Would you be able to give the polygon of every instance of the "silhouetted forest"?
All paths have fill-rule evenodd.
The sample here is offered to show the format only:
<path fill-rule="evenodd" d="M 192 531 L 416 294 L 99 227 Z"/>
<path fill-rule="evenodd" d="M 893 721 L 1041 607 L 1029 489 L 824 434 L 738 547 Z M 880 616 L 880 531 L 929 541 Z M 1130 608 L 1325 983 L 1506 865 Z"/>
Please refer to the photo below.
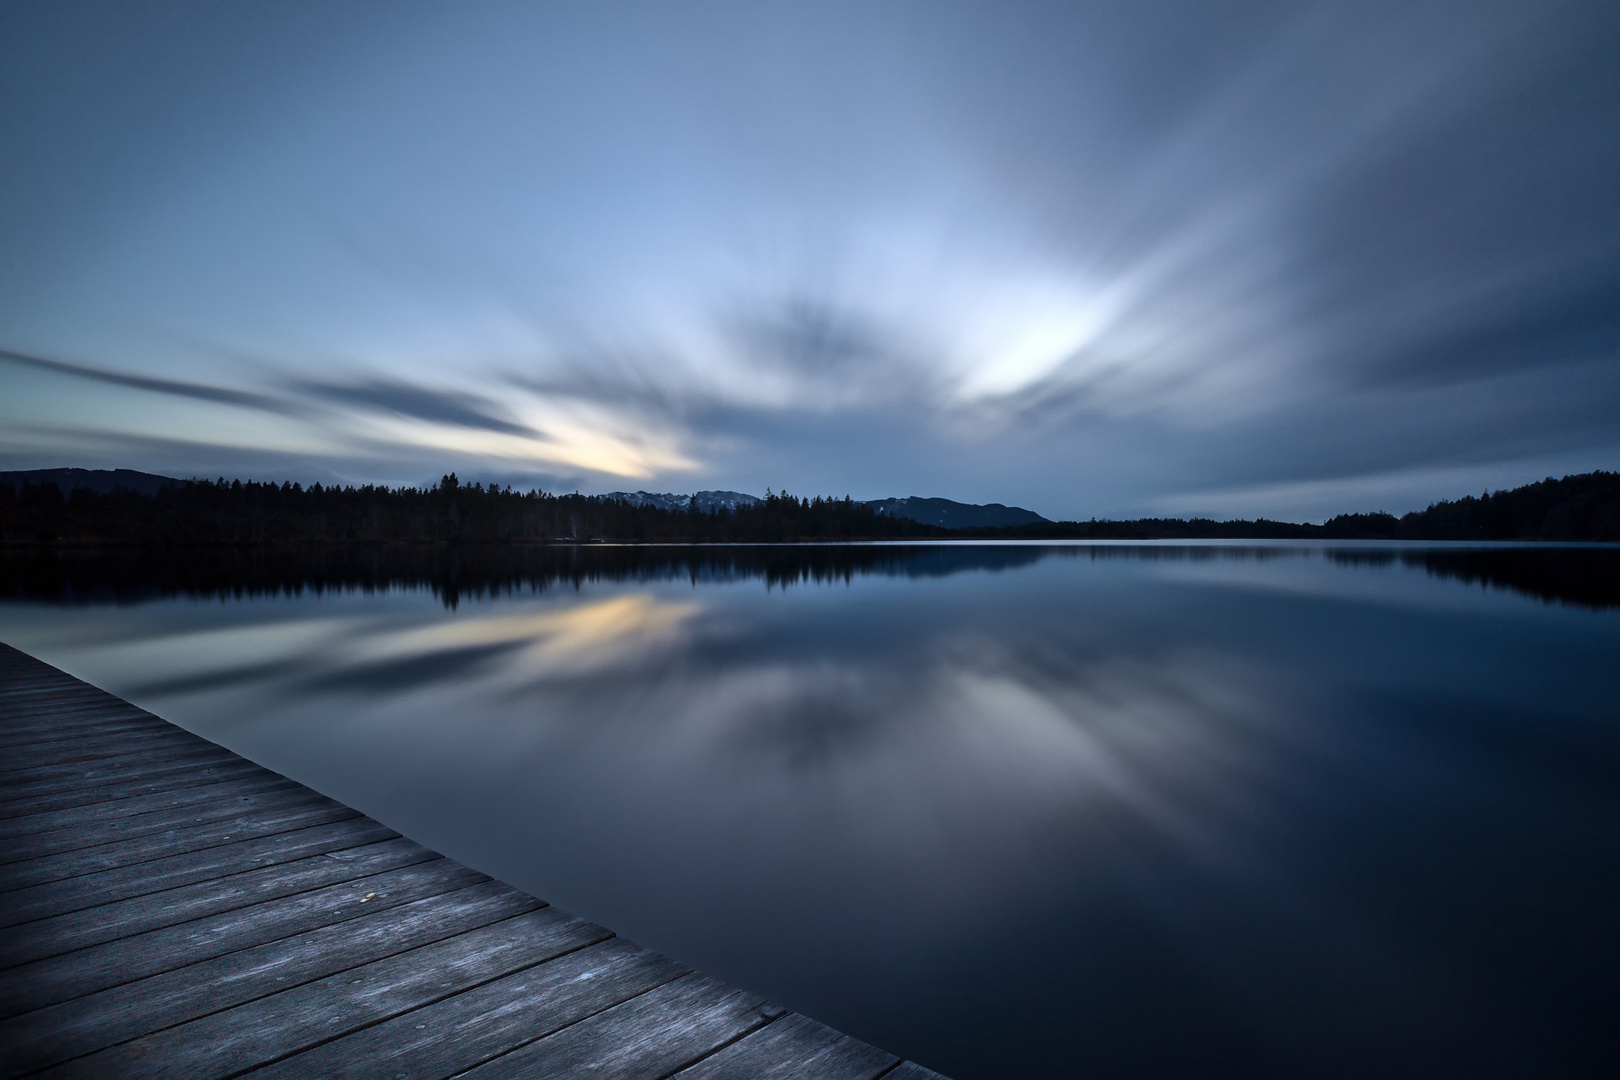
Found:
<path fill-rule="evenodd" d="M 674 511 L 587 496 L 464 485 L 451 473 L 434 488 L 336 487 L 232 481 L 184 481 L 147 495 L 123 490 L 100 493 L 81 488 L 64 495 L 55 485 L 0 486 L 0 544 L 121 544 L 146 546 L 564 542 L 596 541 L 705 543 L 830 541 L 945 537 L 948 531 L 906 519 L 886 516 L 848 498 L 802 498 L 774 492 L 757 504 L 709 513 L 694 508 Z"/>
<path fill-rule="evenodd" d="M 460 484 L 453 473 L 432 488 L 334 487 L 231 481 L 184 481 L 153 492 L 75 490 L 64 494 L 56 485 L 0 485 L 0 545 L 272 546 L 448 543 L 453 544 L 613 541 L 629 543 L 761 543 L 960 538 L 1085 539 L 1364 539 L 1620 541 L 1620 475 L 1599 471 L 1431 505 L 1398 518 L 1388 513 L 1338 515 L 1319 526 L 1266 520 L 1155 519 L 1042 522 L 1019 526 L 950 530 L 887 514 L 849 498 L 802 498 L 774 492 L 758 503 L 730 510 L 668 509 L 588 496 Z"/>
<path fill-rule="evenodd" d="M 1620 474 L 1598 471 L 1556 479 L 1551 478 L 1515 489 L 1431 504 L 1427 509 L 1397 517 L 1388 513 L 1341 514 L 1317 526 L 1268 520 L 1154 519 L 1047 523 L 974 531 L 977 536 L 1014 538 L 1155 539 L 1378 539 L 1476 541 L 1491 540 L 1620 541 Z"/>

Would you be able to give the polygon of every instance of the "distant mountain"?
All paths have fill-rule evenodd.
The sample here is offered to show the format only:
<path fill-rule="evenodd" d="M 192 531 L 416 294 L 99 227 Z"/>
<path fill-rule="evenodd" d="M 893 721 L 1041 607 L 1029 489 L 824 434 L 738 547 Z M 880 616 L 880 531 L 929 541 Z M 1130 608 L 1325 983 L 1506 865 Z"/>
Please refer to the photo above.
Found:
<path fill-rule="evenodd" d="M 879 515 L 911 520 L 947 528 L 989 528 L 1049 523 L 1047 519 L 1026 509 L 998 504 L 966 504 L 942 498 L 913 497 L 865 501 Z M 676 493 L 626 492 L 618 491 L 595 496 L 602 500 L 614 500 L 637 506 L 650 506 L 666 510 L 685 511 L 690 505 L 693 495 Z M 699 510 L 709 513 L 719 510 L 732 510 L 764 501 L 758 497 L 734 491 L 699 491 L 695 496 Z"/>
<path fill-rule="evenodd" d="M 941 498 L 912 497 L 865 501 L 879 515 L 911 520 L 947 528 L 990 528 L 1048 523 L 1048 519 L 1028 510 L 996 503 L 982 505 L 961 503 Z M 650 506 L 673 511 L 684 511 L 690 506 L 693 495 L 676 493 L 626 492 L 618 491 L 595 496 L 602 500 L 614 500 L 637 506 Z M 733 491 L 699 491 L 695 496 L 699 510 L 708 513 L 718 510 L 731 510 L 761 502 L 759 497 Z"/>
<path fill-rule="evenodd" d="M 880 514 L 905 518 L 950 529 L 967 528 L 992 528 L 1047 523 L 1047 519 L 1029 510 L 1000 504 L 965 504 L 942 498 L 913 497 L 870 500 L 866 503 Z"/>
<path fill-rule="evenodd" d="M 690 507 L 692 499 L 696 499 L 698 510 L 709 514 L 719 509 L 734 510 L 741 506 L 752 505 L 762 501 L 758 497 L 734 491 L 700 491 L 694 494 L 654 493 L 643 491 L 629 493 L 620 491 L 596 496 L 600 500 L 613 500 L 636 506 L 651 506 L 666 510 L 684 511 Z"/>
<path fill-rule="evenodd" d="M 89 470 L 81 468 L 57 468 L 34 470 L 0 471 L 0 484 L 17 489 L 26 483 L 38 486 L 54 484 L 64 495 L 76 489 L 88 489 L 102 495 L 115 490 L 125 490 L 148 495 L 180 482 L 174 478 L 127 469 L 105 470 Z"/>

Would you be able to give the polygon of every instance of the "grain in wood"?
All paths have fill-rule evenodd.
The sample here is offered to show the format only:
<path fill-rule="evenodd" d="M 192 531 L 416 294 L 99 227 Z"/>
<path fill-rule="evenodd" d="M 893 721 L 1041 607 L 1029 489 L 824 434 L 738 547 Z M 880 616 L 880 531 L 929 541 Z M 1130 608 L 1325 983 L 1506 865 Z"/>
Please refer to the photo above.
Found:
<path fill-rule="evenodd" d="M 0 819 L 0 847 L 5 847 L 15 837 L 55 830 L 77 829 L 156 812 L 213 805 L 240 795 L 297 788 L 308 791 L 293 781 L 267 770 L 257 769 L 244 775 L 193 787 L 181 787 L 80 806 L 45 810 L 36 813 Z"/>
<path fill-rule="evenodd" d="M 672 1080 L 737 1080 L 742 1077 L 763 1080 L 788 1080 L 799 1077 L 815 1077 L 821 1080 L 874 1080 L 899 1063 L 899 1058 L 799 1014 L 788 1014 L 679 1072 Z"/>
<path fill-rule="evenodd" d="M 200 918 L 367 877 L 443 857 L 401 837 L 345 851 L 315 856 L 292 863 L 242 872 L 222 878 L 38 920 L 0 944 L 0 968 L 6 968 Z"/>
<path fill-rule="evenodd" d="M 119 867 L 0 894 L 0 928 L 200 882 L 213 881 L 250 868 L 280 865 L 317 855 L 342 851 L 398 837 L 397 833 L 372 819 L 356 816 L 346 820 L 161 858 L 129 867 Z"/>
<path fill-rule="evenodd" d="M 441 894 L 377 913 L 233 952 L 189 966 L 105 989 L 0 1022 L 0 1044 L 9 1052 L 0 1058 L 0 1078 L 27 1073 L 314 980 L 539 908 L 540 902 L 503 884 L 491 881 Z"/>
<path fill-rule="evenodd" d="M 472 869 L 441 859 L 148 932 L 0 971 L 0 1018 L 11 1016 L 253 945 L 359 917 L 378 910 L 488 880 Z"/>
<path fill-rule="evenodd" d="M 321 1044 L 577 950 L 611 936 L 607 930 L 549 907 L 381 960 L 117 1046 L 51 1071 L 48 1076 L 161 1076 L 177 1080 L 227 1077 Z M 323 1071 L 307 1060 L 301 1067 Z"/>
<path fill-rule="evenodd" d="M 232 779 L 246 778 L 266 771 L 242 758 L 199 766 L 194 760 L 128 778 L 87 779 L 76 787 L 41 789 L 26 795 L 16 788 L 6 794 L 10 797 L 0 802 L 0 819 L 29 815 L 55 810 L 110 803 L 141 795 L 199 787 Z"/>
<path fill-rule="evenodd" d="M 685 975 L 689 969 L 621 939 L 612 939 L 402 1015 L 253 1073 L 255 1080 L 320 1076 L 333 1079 L 384 1076 L 449 1076 L 493 1059 L 500 1062 L 510 1051 Z M 494 1075 L 524 1075 L 520 1069 Z"/>
<path fill-rule="evenodd" d="M 708 976 L 693 973 L 663 985 L 524 1046 L 467 1072 L 468 1080 L 533 1074 L 560 1078 L 609 1076 L 626 1080 L 656 1080 L 690 1064 L 782 1015 L 783 1011 L 757 995 L 728 986 Z"/>
<path fill-rule="evenodd" d="M 218 746 L 202 743 L 182 753 L 151 759 L 133 755 L 97 762 L 42 766 L 0 789 L 0 802 L 13 798 L 24 799 L 51 792 L 72 791 L 103 782 L 113 782 L 183 770 L 194 766 L 215 767 L 228 763 L 240 763 L 246 760 Z"/>
<path fill-rule="evenodd" d="M 358 812 L 329 800 L 276 808 L 256 807 L 233 818 L 38 857 L 22 861 L 0 864 L 0 893 L 100 871 L 134 865 L 171 855 L 203 850 L 251 838 L 271 836 L 308 827 L 360 817 Z"/>
<path fill-rule="evenodd" d="M 332 801 L 306 788 L 288 783 L 265 791 L 222 798 L 205 804 L 157 811 L 126 817 L 112 817 L 73 827 L 9 838 L 0 849 L 1 864 L 110 843 L 116 841 L 260 813 L 293 808 L 322 806 Z"/>

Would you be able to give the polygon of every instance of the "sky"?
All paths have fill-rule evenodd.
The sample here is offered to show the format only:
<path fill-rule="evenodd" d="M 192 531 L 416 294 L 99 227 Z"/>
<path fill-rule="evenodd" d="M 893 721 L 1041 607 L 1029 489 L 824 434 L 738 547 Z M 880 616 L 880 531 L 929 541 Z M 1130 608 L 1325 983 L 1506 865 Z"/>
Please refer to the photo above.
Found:
<path fill-rule="evenodd" d="M 1620 463 L 1620 6 L 1600 1 L 958 3 L 110 3 L 10 0 L 0 23 L 0 468 L 127 467 L 174 475 L 424 485 L 446 472 L 525 488 L 927 496 L 1022 505 L 1054 518 L 1203 514 L 1317 520 L 1340 511 L 1411 510 L 1447 498 Z"/>

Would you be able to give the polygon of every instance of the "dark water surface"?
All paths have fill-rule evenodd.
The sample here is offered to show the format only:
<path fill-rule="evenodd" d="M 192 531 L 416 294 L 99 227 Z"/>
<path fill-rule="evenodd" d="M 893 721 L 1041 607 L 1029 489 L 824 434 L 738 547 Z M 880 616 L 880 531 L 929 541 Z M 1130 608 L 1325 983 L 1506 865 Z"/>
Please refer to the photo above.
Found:
<path fill-rule="evenodd" d="M 939 545 L 913 547 L 395 551 L 0 559 L 0 638 L 373 815 L 414 838 L 650 946 L 954 1076 L 1620 1076 L 1620 550 L 1282 545 Z"/>

